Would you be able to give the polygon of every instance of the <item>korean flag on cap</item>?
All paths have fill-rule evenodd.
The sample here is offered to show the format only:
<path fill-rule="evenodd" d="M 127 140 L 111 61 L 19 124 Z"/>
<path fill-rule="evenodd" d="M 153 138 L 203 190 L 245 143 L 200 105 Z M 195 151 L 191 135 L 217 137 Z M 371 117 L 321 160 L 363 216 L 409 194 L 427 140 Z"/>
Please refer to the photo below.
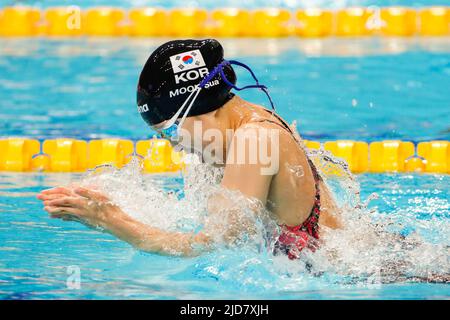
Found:
<path fill-rule="evenodd" d="M 202 67 L 204 67 L 205 63 L 201 53 L 198 49 L 192 51 L 181 53 L 170 57 L 170 60 L 174 73 L 178 73 L 184 71 Z"/>

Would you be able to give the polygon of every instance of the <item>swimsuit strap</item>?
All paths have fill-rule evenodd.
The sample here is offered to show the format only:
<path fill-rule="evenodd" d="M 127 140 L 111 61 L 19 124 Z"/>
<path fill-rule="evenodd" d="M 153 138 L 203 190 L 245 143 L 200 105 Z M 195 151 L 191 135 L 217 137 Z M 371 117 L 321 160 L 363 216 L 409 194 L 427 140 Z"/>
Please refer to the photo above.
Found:
<path fill-rule="evenodd" d="M 275 124 L 284 128 L 289 131 L 294 139 L 301 148 L 301 144 L 300 142 L 297 138 L 289 125 L 278 115 L 272 111 L 271 110 L 263 109 L 272 115 L 276 118 L 281 122 L 281 124 L 273 120 L 269 119 L 264 119 L 253 121 L 254 122 L 267 122 Z M 307 156 L 307 160 L 311 168 L 315 182 L 316 186 L 316 194 L 317 192 L 319 183 L 322 179 L 319 174 L 317 169 L 313 162 Z"/>

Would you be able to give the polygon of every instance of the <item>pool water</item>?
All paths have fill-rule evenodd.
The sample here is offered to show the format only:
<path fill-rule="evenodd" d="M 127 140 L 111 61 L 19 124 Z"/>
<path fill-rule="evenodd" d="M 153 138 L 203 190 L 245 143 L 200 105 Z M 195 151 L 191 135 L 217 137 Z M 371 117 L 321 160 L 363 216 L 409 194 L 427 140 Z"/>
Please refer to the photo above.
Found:
<path fill-rule="evenodd" d="M 361 185 L 361 198 L 364 203 L 374 191 L 379 198 L 369 201 L 367 209 L 356 212 L 348 211 L 351 234 L 327 246 L 342 255 L 342 265 L 333 265 L 319 254 L 314 263 L 317 273 L 307 273 L 294 262 L 279 261 L 263 250 L 257 250 L 251 245 L 240 248 L 225 248 L 194 258 L 167 257 L 140 252 L 109 235 L 73 222 L 65 222 L 49 218 L 34 195 L 42 189 L 83 179 L 78 174 L 0 173 L 0 299 L 72 298 L 99 299 L 115 298 L 182 299 L 237 298 L 312 299 L 353 298 L 426 299 L 449 298 L 449 284 L 419 282 L 416 278 L 431 274 L 450 275 L 449 175 L 359 175 L 355 178 Z M 290 121 L 296 120 L 300 132 L 304 138 L 322 141 L 341 139 L 372 141 L 387 139 L 401 139 L 415 142 L 450 138 L 449 88 L 450 84 L 450 46 L 446 39 L 343 39 L 303 40 L 297 39 L 223 40 L 226 55 L 251 65 L 262 82 L 268 85 L 280 114 Z M 135 90 L 139 71 L 150 52 L 166 39 L 0 39 L 0 137 L 23 136 L 44 139 L 62 137 L 89 139 L 104 137 L 121 137 L 134 140 L 150 138 L 153 134 L 140 119 L 135 106 Z M 415 248 L 399 249 L 394 241 L 375 239 L 372 243 L 360 238 L 366 232 L 375 232 L 379 221 L 387 221 L 384 232 L 401 234 L 418 244 Z M 391 263 L 397 258 L 408 265 L 403 276 L 372 278 L 384 257 Z M 182 180 L 179 175 L 145 178 L 146 185 L 171 190 L 182 190 Z M 136 171 L 129 178 L 105 179 L 111 184 L 121 182 L 114 192 L 132 200 L 140 186 L 132 184 Z M 151 215 L 153 209 L 166 213 L 169 220 L 174 215 L 181 216 L 182 202 L 176 203 L 173 212 L 164 209 L 173 204 L 164 199 L 155 206 L 142 206 L 142 211 Z M 243 92 L 244 98 L 267 105 L 264 95 L 257 91 Z M 80 272 L 80 288 L 73 288 L 73 271 Z M 249 76 L 238 70 L 239 84 L 250 83 Z M 342 274 L 344 266 L 353 272 L 354 276 Z M 153 188 L 150 195 L 161 196 Z"/>
<path fill-rule="evenodd" d="M 373 283 L 362 277 L 354 279 L 330 273 L 320 276 L 313 276 L 305 272 L 287 274 L 277 268 L 277 262 L 264 253 L 256 253 L 251 250 L 224 249 L 195 258 L 166 257 L 137 251 L 125 243 L 108 234 L 89 229 L 75 222 L 65 222 L 49 218 L 35 198 L 35 194 L 43 188 L 80 179 L 80 175 L 2 174 L 0 178 L 0 252 L 0 299 L 40 299 L 59 298 L 108 299 L 124 298 L 153 299 L 259 299 L 333 299 L 337 298 L 378 299 L 433 299 L 448 298 L 450 290 L 449 284 L 416 283 L 405 280 L 387 284 Z M 371 192 L 378 192 L 379 199 L 371 201 L 370 208 L 377 208 L 377 215 L 386 215 L 398 221 L 404 233 L 418 232 L 430 244 L 442 244 L 448 247 L 438 254 L 448 253 L 449 239 L 449 177 L 428 175 L 360 175 L 362 198 L 366 199 Z M 68 274 L 73 266 L 80 268 L 81 289 L 68 289 Z M 181 188 L 179 178 L 154 178 L 168 188 Z M 450 273 L 448 261 L 438 267 L 444 273 Z M 425 265 L 433 263 L 429 261 L 417 261 Z M 429 260 L 437 257 L 430 251 Z M 295 271 L 295 262 L 288 262 L 291 266 Z M 427 259 L 427 251 L 420 259 Z M 361 252 L 362 257 L 368 253 Z"/>
<path fill-rule="evenodd" d="M 351 139 L 369 141 L 384 139 L 401 139 L 415 141 L 450 138 L 450 121 L 448 89 L 450 85 L 450 45 L 446 38 L 438 39 L 413 39 L 397 40 L 375 39 L 323 40 L 273 39 L 251 40 L 247 39 L 223 40 L 226 57 L 241 60 L 253 68 L 262 83 L 267 84 L 280 114 L 290 121 L 296 120 L 303 137 L 316 140 Z M 152 134 L 138 116 L 135 105 L 135 92 L 139 73 L 150 53 L 167 39 L 94 39 L 88 40 L 0 39 L 0 136 L 22 135 L 41 139 L 65 136 L 85 139 L 114 136 L 135 139 L 146 139 Z M 269 106 L 265 95 L 258 90 L 242 91 L 244 98 Z M 249 74 L 236 67 L 240 85 L 252 83 Z"/>

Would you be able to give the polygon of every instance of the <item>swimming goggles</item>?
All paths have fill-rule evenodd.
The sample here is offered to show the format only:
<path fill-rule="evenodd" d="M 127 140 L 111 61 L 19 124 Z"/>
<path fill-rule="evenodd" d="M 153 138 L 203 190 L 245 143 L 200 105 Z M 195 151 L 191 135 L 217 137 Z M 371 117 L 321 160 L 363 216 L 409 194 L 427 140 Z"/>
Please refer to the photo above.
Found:
<path fill-rule="evenodd" d="M 219 64 L 207 75 L 202 80 L 189 95 L 179 109 L 166 123 L 162 128 L 156 130 L 158 133 L 158 137 L 170 140 L 176 142 L 180 141 L 180 130 L 188 114 L 195 102 L 199 94 L 206 84 L 214 78 L 219 73 L 224 82 L 232 88 L 238 91 L 254 88 L 262 90 L 267 96 L 273 110 L 275 110 L 273 102 L 266 86 L 260 84 L 251 68 L 243 63 L 233 60 L 224 60 Z M 256 83 L 253 85 L 248 85 L 240 88 L 229 81 L 226 77 L 223 68 L 227 65 L 235 65 L 240 66 L 249 71 Z M 187 107 L 180 119 L 180 116 L 187 105 Z"/>

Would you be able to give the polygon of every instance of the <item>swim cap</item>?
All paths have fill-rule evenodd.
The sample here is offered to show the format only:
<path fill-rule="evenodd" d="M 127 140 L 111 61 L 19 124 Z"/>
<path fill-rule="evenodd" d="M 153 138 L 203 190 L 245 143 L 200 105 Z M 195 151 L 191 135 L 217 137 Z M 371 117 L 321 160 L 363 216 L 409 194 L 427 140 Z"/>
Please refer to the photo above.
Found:
<path fill-rule="evenodd" d="M 200 82 L 210 72 L 220 63 L 224 61 L 224 55 L 223 48 L 219 42 L 213 39 L 199 40 L 178 40 L 167 42 L 156 49 L 149 57 L 140 75 L 137 91 L 137 103 L 139 112 L 148 125 L 153 126 L 174 116 L 188 96 Z M 194 116 L 204 114 L 219 108 L 232 98 L 231 87 L 221 79 L 221 75 L 217 73 L 205 86 L 199 94 L 187 116 Z M 223 70 L 228 82 L 236 84 L 236 76 L 231 65 L 226 65 Z"/>

